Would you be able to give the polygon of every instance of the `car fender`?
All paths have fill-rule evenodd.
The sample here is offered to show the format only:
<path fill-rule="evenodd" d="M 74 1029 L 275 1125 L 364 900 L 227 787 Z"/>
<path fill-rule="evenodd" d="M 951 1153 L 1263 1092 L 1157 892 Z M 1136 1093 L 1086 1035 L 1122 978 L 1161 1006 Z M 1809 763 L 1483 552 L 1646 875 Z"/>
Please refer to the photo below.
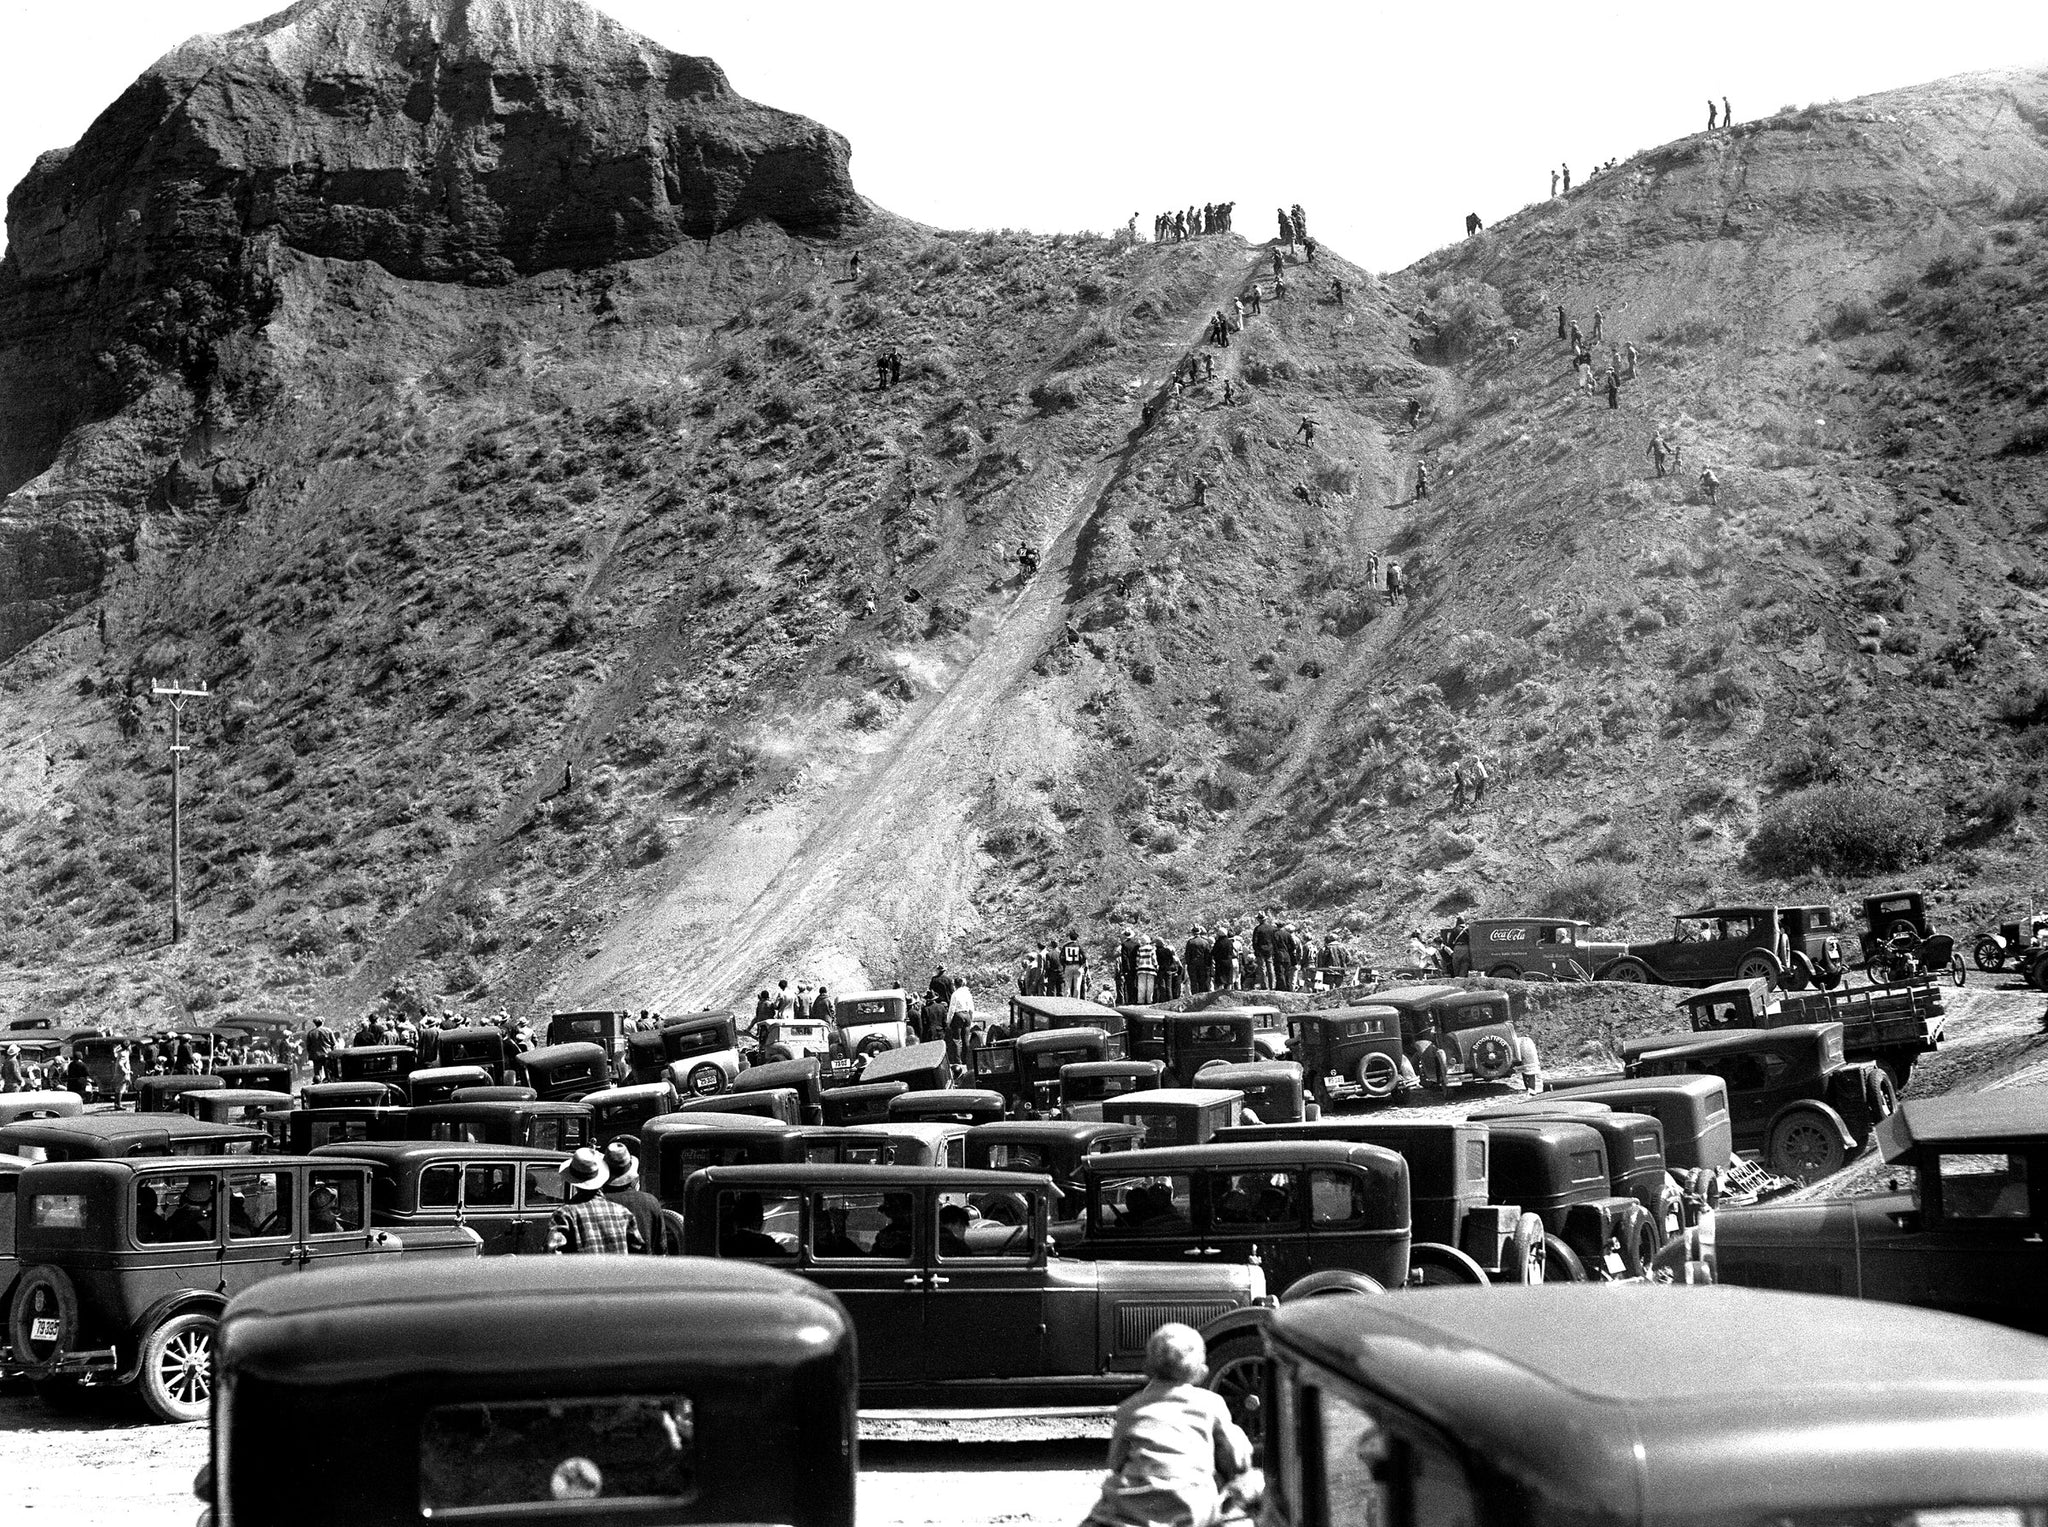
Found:
<path fill-rule="evenodd" d="M 1273 1307 L 1261 1305 L 1238 1308 L 1206 1324 L 1200 1332 L 1206 1347 L 1213 1349 L 1228 1339 L 1248 1335 L 1261 1340 L 1273 1314 Z"/>
<path fill-rule="evenodd" d="M 216 1291 L 205 1289 L 180 1289 L 164 1296 L 151 1305 L 132 1323 L 118 1347 L 124 1365 L 114 1384 L 123 1385 L 133 1382 L 140 1368 L 142 1347 L 150 1332 L 169 1319 L 185 1313 L 204 1313 L 218 1319 L 227 1306 L 227 1298 Z"/>
<path fill-rule="evenodd" d="M 1794 1111 L 1810 1111 L 1817 1114 L 1839 1134 L 1845 1152 L 1851 1156 L 1857 1154 L 1860 1148 L 1854 1135 L 1840 1113 L 1827 1103 L 1814 1099 L 1798 1099 L 1782 1107 L 1771 1118 L 1764 1132 L 1764 1139 L 1768 1141 L 1781 1120 Z"/>

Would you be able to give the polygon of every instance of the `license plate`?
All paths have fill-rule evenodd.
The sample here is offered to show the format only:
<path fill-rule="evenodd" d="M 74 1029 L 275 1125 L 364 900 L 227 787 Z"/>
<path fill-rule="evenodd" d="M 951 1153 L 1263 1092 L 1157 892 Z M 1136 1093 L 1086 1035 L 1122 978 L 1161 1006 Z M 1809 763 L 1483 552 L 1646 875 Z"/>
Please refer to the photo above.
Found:
<path fill-rule="evenodd" d="M 37 1317 L 32 1319 L 30 1337 L 32 1342 L 41 1342 L 56 1341 L 60 1334 L 60 1321 L 54 1317 Z"/>

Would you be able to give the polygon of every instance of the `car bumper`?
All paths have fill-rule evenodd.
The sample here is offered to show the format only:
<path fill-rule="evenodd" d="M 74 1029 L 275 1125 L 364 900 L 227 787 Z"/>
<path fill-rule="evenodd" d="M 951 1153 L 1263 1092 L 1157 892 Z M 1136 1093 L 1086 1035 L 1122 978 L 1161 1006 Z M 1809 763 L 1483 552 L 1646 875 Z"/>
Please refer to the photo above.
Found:
<path fill-rule="evenodd" d="M 117 1348 L 91 1349 L 61 1354 L 53 1364 L 43 1366 L 35 1373 L 15 1362 L 11 1348 L 0 1348 L 0 1380 L 16 1380 L 25 1378 L 92 1377 L 121 1373 L 123 1365 Z"/>

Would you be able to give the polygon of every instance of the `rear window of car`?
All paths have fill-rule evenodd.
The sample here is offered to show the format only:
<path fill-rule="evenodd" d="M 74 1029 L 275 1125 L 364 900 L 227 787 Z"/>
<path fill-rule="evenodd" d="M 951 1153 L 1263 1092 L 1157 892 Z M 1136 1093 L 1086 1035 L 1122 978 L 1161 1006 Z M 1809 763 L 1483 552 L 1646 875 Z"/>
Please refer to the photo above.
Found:
<path fill-rule="evenodd" d="M 39 1193 L 31 1197 L 27 1223 L 38 1231 L 84 1231 L 88 1226 L 89 1199 L 83 1194 Z"/>
<path fill-rule="evenodd" d="M 1466 1142 L 1466 1172 L 1469 1179 L 1483 1180 L 1488 1176 L 1487 1143 L 1484 1139 L 1474 1139 Z"/>
<path fill-rule="evenodd" d="M 526 1143 L 536 1148 L 572 1152 L 588 1142 L 589 1121 L 576 1116 L 542 1116 L 532 1119 Z"/>
<path fill-rule="evenodd" d="M 1244 1032 L 1250 1029 L 1249 1023 L 1242 1025 L 1224 1023 L 1191 1025 L 1186 1038 L 1190 1044 L 1213 1045 L 1230 1044 L 1241 1041 Z"/>
<path fill-rule="evenodd" d="M 1050 1154 L 1042 1146 L 1019 1144 L 996 1144 L 989 1149 L 989 1164 L 992 1169 L 1027 1172 L 1040 1172 L 1050 1170 Z"/>
<path fill-rule="evenodd" d="M 1602 1153 L 1596 1150 L 1571 1151 L 1570 1158 L 1573 1183 L 1605 1182 L 1607 1177 L 1602 1159 Z"/>
<path fill-rule="evenodd" d="M 1191 1211 L 1194 1178 L 1189 1174 L 1146 1174 L 1131 1176 L 1107 1176 L 1100 1179 L 1096 1197 L 1094 1233 L 1105 1239 L 1184 1237 L 1192 1232 Z"/>

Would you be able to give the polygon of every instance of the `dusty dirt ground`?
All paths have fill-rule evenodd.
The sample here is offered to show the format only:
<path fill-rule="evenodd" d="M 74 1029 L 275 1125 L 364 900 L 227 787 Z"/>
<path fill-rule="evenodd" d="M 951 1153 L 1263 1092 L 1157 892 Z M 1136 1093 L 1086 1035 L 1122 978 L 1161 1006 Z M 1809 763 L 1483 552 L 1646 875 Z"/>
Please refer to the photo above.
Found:
<path fill-rule="evenodd" d="M 864 1423 L 859 1502 L 862 1521 L 876 1527 L 951 1527 L 982 1522 L 1010 1527 L 1070 1527 L 1087 1513 L 1101 1472 L 1106 1427 L 1100 1421 L 1062 1419 L 970 1424 L 949 1428 L 905 1422 Z M 207 1453 L 204 1426 L 162 1427 L 139 1420 L 132 1410 L 112 1400 L 93 1414 L 57 1416 L 23 1391 L 0 1391 L 0 1449 L 4 1449 L 9 1520 L 63 1527 L 189 1527 L 199 1508 L 190 1486 Z"/>

